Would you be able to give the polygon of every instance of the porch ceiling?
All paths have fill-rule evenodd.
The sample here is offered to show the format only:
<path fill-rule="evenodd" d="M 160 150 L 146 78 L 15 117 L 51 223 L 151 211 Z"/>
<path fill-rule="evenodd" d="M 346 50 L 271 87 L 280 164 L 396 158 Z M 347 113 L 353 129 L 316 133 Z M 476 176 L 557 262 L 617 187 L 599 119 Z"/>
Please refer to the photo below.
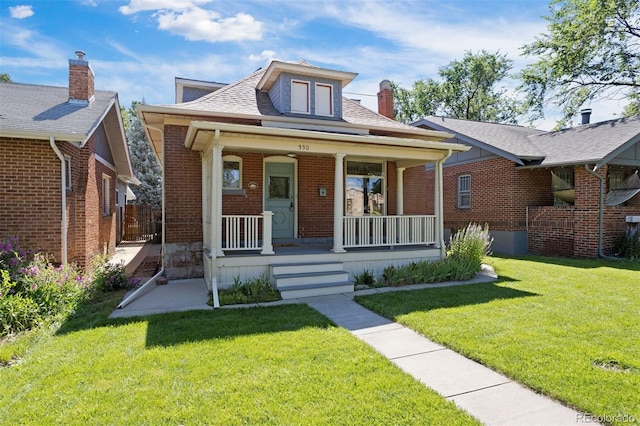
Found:
<path fill-rule="evenodd" d="M 347 134 L 243 125 L 223 123 L 194 121 L 190 124 L 185 143 L 186 147 L 199 151 L 207 150 L 215 141 L 229 148 L 252 151 L 271 152 L 281 154 L 293 153 L 301 155 L 310 154 L 332 155 L 339 153 L 350 155 L 385 158 L 394 161 L 400 161 L 399 167 L 410 167 L 442 159 L 452 152 L 461 152 L 469 150 L 467 146 L 439 141 L 449 135 L 434 135 L 434 142 L 418 139 L 381 136 Z"/>

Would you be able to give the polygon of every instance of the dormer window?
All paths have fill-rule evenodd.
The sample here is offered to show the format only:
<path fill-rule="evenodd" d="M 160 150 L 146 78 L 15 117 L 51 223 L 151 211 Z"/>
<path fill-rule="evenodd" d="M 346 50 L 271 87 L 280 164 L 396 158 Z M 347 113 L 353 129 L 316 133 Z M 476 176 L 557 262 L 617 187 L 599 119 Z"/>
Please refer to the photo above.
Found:
<path fill-rule="evenodd" d="M 310 112 L 310 104 L 309 100 L 310 96 L 310 86 L 309 82 L 305 81 L 295 80 L 291 80 L 291 112 L 307 114 L 311 113 Z"/>
<path fill-rule="evenodd" d="M 315 88 L 315 111 L 317 115 L 333 116 L 333 86 L 328 84 L 316 83 Z"/>

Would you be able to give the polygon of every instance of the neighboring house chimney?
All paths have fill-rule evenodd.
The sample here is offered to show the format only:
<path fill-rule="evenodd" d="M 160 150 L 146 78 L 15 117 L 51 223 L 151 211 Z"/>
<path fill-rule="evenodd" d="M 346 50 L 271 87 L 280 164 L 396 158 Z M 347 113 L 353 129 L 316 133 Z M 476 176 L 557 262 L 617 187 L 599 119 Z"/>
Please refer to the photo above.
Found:
<path fill-rule="evenodd" d="M 582 109 L 581 111 L 582 125 L 589 124 L 590 122 L 590 116 L 592 112 L 592 109 Z"/>
<path fill-rule="evenodd" d="M 378 113 L 391 119 L 394 119 L 393 93 L 391 89 L 391 82 L 388 80 L 384 80 L 380 82 L 380 90 L 377 95 L 378 97 Z"/>
<path fill-rule="evenodd" d="M 80 105 L 88 105 L 94 98 L 94 74 L 89 64 L 85 59 L 85 52 L 81 51 L 75 51 L 76 59 L 69 59 L 69 103 Z"/>

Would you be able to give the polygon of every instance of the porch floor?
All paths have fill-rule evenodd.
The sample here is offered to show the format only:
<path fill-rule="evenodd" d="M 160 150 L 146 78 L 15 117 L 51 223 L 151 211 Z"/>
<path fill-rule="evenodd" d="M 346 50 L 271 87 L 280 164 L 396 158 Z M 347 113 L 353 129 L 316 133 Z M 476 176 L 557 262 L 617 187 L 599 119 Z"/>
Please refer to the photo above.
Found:
<path fill-rule="evenodd" d="M 323 254 L 332 253 L 333 244 L 330 242 L 306 242 L 288 241 L 278 242 L 276 239 L 273 244 L 273 249 L 276 256 L 289 255 L 298 255 Z M 385 246 L 345 248 L 346 252 L 351 253 L 376 252 L 392 251 L 396 252 L 401 251 L 415 251 L 427 249 L 434 249 L 435 245 L 402 245 L 400 246 Z M 229 250 L 224 252 L 226 257 L 249 256 L 255 256 L 259 254 L 259 250 Z"/>

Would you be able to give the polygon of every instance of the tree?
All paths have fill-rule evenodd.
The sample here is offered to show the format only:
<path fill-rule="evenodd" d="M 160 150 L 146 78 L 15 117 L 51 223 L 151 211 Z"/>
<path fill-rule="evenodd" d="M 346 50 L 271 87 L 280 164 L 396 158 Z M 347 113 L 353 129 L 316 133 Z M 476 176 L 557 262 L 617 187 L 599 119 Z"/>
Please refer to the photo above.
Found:
<path fill-rule="evenodd" d="M 415 81 L 411 90 L 403 89 L 396 84 L 392 84 L 395 99 L 396 119 L 408 123 L 428 115 L 442 115 L 454 118 L 460 118 L 480 121 L 516 123 L 521 110 L 521 102 L 508 96 L 506 87 L 497 87 L 498 83 L 507 78 L 514 62 L 498 52 L 492 54 L 483 50 L 476 54 L 467 51 L 461 61 L 455 60 L 439 70 L 440 81 L 429 79 Z"/>
<path fill-rule="evenodd" d="M 151 149 L 136 110 L 136 106 L 139 102 L 134 101 L 129 109 L 122 107 L 122 113 L 131 160 L 134 175 L 142 182 L 137 186 L 132 185 L 131 188 L 136 196 L 135 204 L 148 204 L 156 207 L 161 205 L 161 193 L 162 177 L 161 170 L 155 155 Z"/>
<path fill-rule="evenodd" d="M 526 93 L 528 106 L 531 110 L 533 119 L 544 117 L 543 108 L 549 104 L 559 107 L 563 115 L 557 126 L 562 126 L 576 114 L 583 104 L 595 99 L 609 99 L 622 96 L 636 104 L 624 110 L 630 114 L 637 113 L 640 91 L 640 0 L 552 0 L 549 5 L 550 15 L 546 17 L 548 33 L 536 38 L 534 42 L 523 47 L 524 55 L 538 57 L 538 61 L 527 66 L 520 74 L 523 82 L 520 88 Z"/>
<path fill-rule="evenodd" d="M 10 74 L 5 73 L 1 73 L 0 76 L 0 81 L 3 82 L 10 82 L 12 81 L 9 75 Z"/>

